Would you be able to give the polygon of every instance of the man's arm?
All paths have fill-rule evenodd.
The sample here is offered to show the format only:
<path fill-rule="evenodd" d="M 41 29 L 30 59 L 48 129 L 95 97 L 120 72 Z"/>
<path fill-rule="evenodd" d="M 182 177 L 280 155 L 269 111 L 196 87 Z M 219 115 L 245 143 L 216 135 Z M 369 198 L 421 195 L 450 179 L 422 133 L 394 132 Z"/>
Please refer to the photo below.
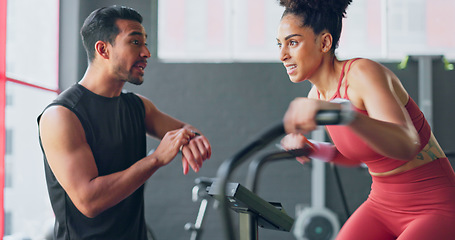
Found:
<path fill-rule="evenodd" d="M 139 95 L 143 102 L 145 107 L 145 119 L 147 131 L 149 135 L 162 139 L 167 132 L 178 129 L 184 129 L 189 134 L 190 138 L 187 144 L 183 144 L 182 151 L 182 157 L 183 173 L 187 174 L 190 166 L 197 173 L 205 160 L 210 158 L 211 154 L 211 146 L 208 140 L 199 130 L 192 126 L 168 115 L 158 110 L 154 104 L 151 101 L 144 97 Z M 158 151 L 159 147 L 158 148 L 154 153 Z"/>
<path fill-rule="evenodd" d="M 67 108 L 60 106 L 54 106 L 47 109 L 43 114 L 40 121 L 40 134 L 43 148 L 50 167 L 58 181 L 67 193 L 79 211 L 88 217 L 94 217 L 105 210 L 117 204 L 130 195 L 137 189 L 157 170 L 161 167 L 169 163 L 177 154 L 181 145 L 188 143 L 188 134 L 183 130 L 172 131 L 167 133 L 163 138 L 160 145 L 160 153 L 148 156 L 123 171 L 104 176 L 99 176 L 97 167 L 91 150 L 86 140 L 84 130 L 78 118 Z"/>

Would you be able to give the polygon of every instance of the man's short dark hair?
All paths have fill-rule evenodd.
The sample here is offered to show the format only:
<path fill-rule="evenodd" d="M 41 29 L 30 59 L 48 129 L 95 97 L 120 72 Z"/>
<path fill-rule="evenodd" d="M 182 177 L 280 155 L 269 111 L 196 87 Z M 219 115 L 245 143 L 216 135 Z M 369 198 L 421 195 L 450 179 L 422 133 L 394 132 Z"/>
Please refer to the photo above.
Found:
<path fill-rule="evenodd" d="M 114 46 L 115 42 L 115 39 L 119 32 L 118 26 L 115 24 L 118 19 L 132 20 L 137 22 L 142 23 L 143 19 L 141 15 L 135 10 L 129 7 L 121 6 L 113 5 L 115 6 L 103 7 L 98 9 L 94 11 L 86 18 L 82 27 L 80 33 L 84 47 L 87 53 L 88 61 L 92 62 L 95 56 L 95 43 L 98 41 L 102 41 L 107 42 Z"/>

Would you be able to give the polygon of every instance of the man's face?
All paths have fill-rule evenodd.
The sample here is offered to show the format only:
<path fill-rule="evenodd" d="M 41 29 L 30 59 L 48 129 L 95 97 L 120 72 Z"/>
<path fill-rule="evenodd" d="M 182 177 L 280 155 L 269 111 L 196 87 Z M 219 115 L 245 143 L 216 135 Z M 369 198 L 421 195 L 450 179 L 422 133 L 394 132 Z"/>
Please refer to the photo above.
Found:
<path fill-rule="evenodd" d="M 144 70 L 147 65 L 147 60 L 150 56 L 146 41 L 147 36 L 144 27 L 139 22 L 131 20 L 120 19 L 116 21 L 116 23 L 119 29 L 119 33 L 116 37 L 113 45 L 108 44 L 111 49 L 110 60 L 112 64 L 112 69 L 114 73 L 119 80 L 129 82 L 138 85 L 142 84 L 143 80 Z"/>

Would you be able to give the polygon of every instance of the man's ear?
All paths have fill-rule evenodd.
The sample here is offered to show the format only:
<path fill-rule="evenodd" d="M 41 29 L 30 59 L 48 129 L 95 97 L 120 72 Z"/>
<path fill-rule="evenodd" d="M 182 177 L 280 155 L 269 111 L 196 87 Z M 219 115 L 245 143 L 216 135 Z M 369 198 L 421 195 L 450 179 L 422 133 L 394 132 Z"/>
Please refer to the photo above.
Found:
<path fill-rule="evenodd" d="M 106 43 L 102 41 L 97 41 L 95 44 L 95 49 L 97 54 L 101 57 L 105 59 L 108 59 L 109 57 L 108 47 L 107 43 Z"/>
<path fill-rule="evenodd" d="M 321 36 L 321 51 L 325 53 L 329 52 L 332 47 L 333 41 L 332 35 L 330 33 L 326 32 L 323 32 Z"/>

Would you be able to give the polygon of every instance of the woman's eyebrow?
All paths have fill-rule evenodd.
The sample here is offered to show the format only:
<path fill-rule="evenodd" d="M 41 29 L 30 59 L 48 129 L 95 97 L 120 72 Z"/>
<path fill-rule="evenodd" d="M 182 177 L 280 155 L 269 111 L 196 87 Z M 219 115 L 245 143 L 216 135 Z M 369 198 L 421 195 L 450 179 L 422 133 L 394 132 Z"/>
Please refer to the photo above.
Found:
<path fill-rule="evenodd" d="M 303 36 L 300 34 L 292 34 L 287 36 L 286 35 L 285 40 L 287 40 L 295 36 Z"/>

